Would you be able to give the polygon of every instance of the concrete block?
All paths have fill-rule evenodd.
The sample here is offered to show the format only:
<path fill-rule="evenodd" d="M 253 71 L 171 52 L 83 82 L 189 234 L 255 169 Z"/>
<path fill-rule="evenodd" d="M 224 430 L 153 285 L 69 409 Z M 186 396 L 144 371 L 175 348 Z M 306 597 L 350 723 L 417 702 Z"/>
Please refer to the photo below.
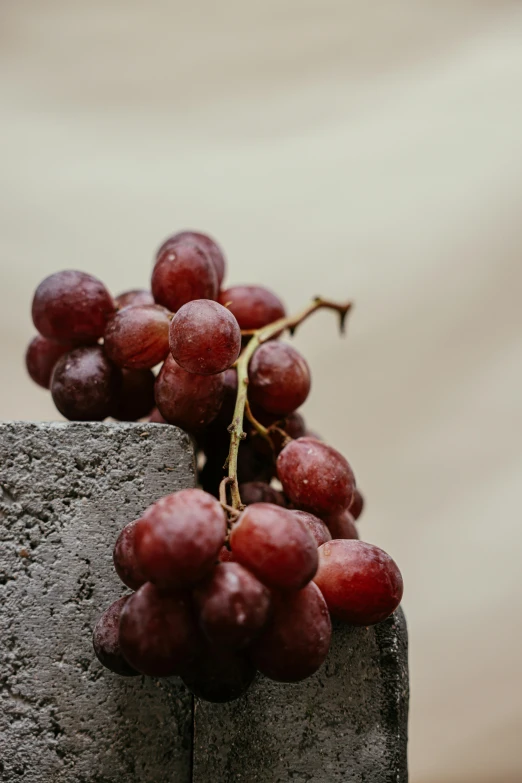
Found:
<path fill-rule="evenodd" d="M 295 685 L 279 685 L 259 676 L 246 697 L 229 705 L 212 705 L 192 699 L 179 680 L 123 679 L 104 670 L 92 654 L 91 632 L 98 615 L 125 591 L 112 567 L 112 547 L 120 529 L 160 496 L 194 484 L 193 451 L 188 437 L 177 428 L 158 425 L 0 423 L 0 781 L 8 783 L 215 783 L 378 783 L 405 783 L 408 703 L 407 634 L 402 611 L 370 630 L 336 626 L 332 650 L 323 668 L 311 680 Z"/>

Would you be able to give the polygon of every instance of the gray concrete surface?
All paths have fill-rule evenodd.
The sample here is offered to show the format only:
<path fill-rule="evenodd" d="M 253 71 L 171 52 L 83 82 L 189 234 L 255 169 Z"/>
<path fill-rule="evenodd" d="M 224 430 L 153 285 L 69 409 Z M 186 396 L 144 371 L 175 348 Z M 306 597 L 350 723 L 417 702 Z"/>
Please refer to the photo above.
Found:
<path fill-rule="evenodd" d="M 60 424 L 0 423 L 0 782 L 5 783 L 175 783 L 306 783 L 405 783 L 408 688 L 406 627 L 402 612 L 374 629 L 336 628 L 332 650 L 324 667 L 312 679 L 297 685 L 280 685 L 259 677 L 246 697 L 230 705 L 212 705 L 193 700 L 179 680 L 160 681 L 144 678 L 122 679 L 104 670 L 92 654 L 91 631 L 100 612 L 125 591 L 112 567 L 112 546 L 122 525 L 138 516 L 155 498 L 194 483 L 193 457 L 189 439 L 178 429 L 156 425 Z"/>
<path fill-rule="evenodd" d="M 104 670 L 92 654 L 92 627 L 103 609 L 125 592 L 112 567 L 112 546 L 120 529 L 161 495 L 193 484 L 193 456 L 188 438 L 176 428 L 155 425 L 55 424 L 0 424 L 0 737 L 0 780 L 9 783 L 160 783 L 189 783 L 191 773 L 192 699 L 180 682 L 156 682 L 146 677 L 123 679 Z"/>
<path fill-rule="evenodd" d="M 228 705 L 216 705 L 195 701 L 194 783 L 209 783 L 213 780 L 248 783 L 405 783 L 408 779 L 406 754 L 408 706 L 407 631 L 403 613 L 400 609 L 388 621 L 369 629 L 356 629 L 340 624 L 335 627 L 332 646 L 326 663 L 314 677 L 296 685 L 281 685 L 260 677 L 242 700 Z"/>

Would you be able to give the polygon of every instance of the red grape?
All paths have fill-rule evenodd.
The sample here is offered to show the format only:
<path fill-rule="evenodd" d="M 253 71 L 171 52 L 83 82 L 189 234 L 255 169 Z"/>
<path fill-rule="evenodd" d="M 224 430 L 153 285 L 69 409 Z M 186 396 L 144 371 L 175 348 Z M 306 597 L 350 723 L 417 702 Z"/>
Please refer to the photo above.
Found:
<path fill-rule="evenodd" d="M 281 318 L 285 317 L 286 313 L 284 305 L 278 297 L 268 289 L 261 286 L 237 285 L 220 292 L 218 300 L 222 305 L 227 306 L 230 311 L 236 318 L 242 331 L 258 329 Z"/>
<path fill-rule="evenodd" d="M 254 481 L 244 483 L 239 486 L 240 493 L 243 504 L 247 505 L 251 505 L 255 503 L 268 503 L 283 507 L 286 507 L 286 502 L 283 493 L 266 483 L 261 481 Z"/>
<path fill-rule="evenodd" d="M 75 347 L 73 343 L 60 343 L 37 335 L 31 342 L 28 347 L 26 354 L 26 368 L 32 380 L 39 385 L 47 389 L 49 388 L 53 369 L 60 357 L 69 352 Z"/>
<path fill-rule="evenodd" d="M 288 594 L 274 596 L 274 607 L 273 616 L 265 631 L 252 644 L 250 653 L 252 661 L 263 674 L 274 680 L 282 682 L 297 682 L 313 675 L 323 663 L 329 650 L 331 638 L 331 622 L 326 603 L 317 586 L 312 582 L 300 591 Z"/>
<path fill-rule="evenodd" d="M 218 286 L 221 286 L 226 270 L 226 261 L 222 250 L 218 243 L 209 236 L 200 232 L 190 231 L 181 231 L 167 238 L 158 251 L 156 258 L 158 260 L 162 256 L 165 249 L 181 240 L 191 240 L 200 245 L 209 255 L 214 265 L 217 277 Z"/>
<path fill-rule="evenodd" d="M 250 362 L 249 369 L 249 399 L 261 406 L 265 411 L 283 416 L 292 413 L 305 401 L 309 394 L 311 383 L 310 373 L 308 365 L 304 358 L 291 346 L 285 343 L 272 341 L 263 344 L 256 350 Z"/>
<path fill-rule="evenodd" d="M 193 617 L 189 599 L 181 594 L 162 594 L 152 583 L 147 583 L 129 598 L 122 611 L 120 620 L 119 637 L 122 653 L 130 665 L 142 674 L 161 677 L 181 674 L 184 669 L 197 654 L 199 642 L 199 633 Z"/>
<path fill-rule="evenodd" d="M 301 520 L 306 527 L 308 528 L 315 540 L 318 547 L 332 538 L 329 529 L 323 521 L 311 513 L 299 510 L 292 510 L 291 513 Z"/>
<path fill-rule="evenodd" d="M 150 290 L 143 289 L 136 289 L 134 290 L 126 291 L 115 298 L 115 304 L 117 309 L 122 309 L 128 306 L 141 305 L 154 305 L 154 298 Z"/>
<path fill-rule="evenodd" d="M 399 605 L 403 595 L 403 581 L 400 571 L 391 557 L 376 546 L 358 540 L 334 540 L 319 547 L 319 569 L 314 580 L 321 590 L 332 616 L 354 625 L 366 626 L 381 622 L 394 612 Z"/>
<path fill-rule="evenodd" d="M 159 257 L 153 272 L 151 286 L 155 301 L 174 312 L 188 302 L 197 299 L 216 299 L 218 290 L 217 276 L 214 265 L 208 253 L 199 245 L 189 239 L 182 239 L 173 244 L 167 245 Z"/>
<path fill-rule="evenodd" d="M 241 346 L 241 333 L 235 317 L 224 307 L 212 300 L 194 300 L 182 306 L 175 315 L 170 326 L 170 350 L 177 363 L 187 371 L 204 375 L 219 373 L 228 369 L 238 358 Z"/>
<path fill-rule="evenodd" d="M 228 649 L 207 645 L 200 656 L 182 675 L 182 680 L 189 690 L 197 697 L 206 701 L 217 703 L 224 703 L 237 699 L 246 692 L 255 678 L 256 668 L 244 653 Z"/>
<path fill-rule="evenodd" d="M 296 411 L 287 416 L 281 427 L 291 438 L 296 439 L 303 437 L 307 434 L 305 421 L 302 415 Z"/>
<path fill-rule="evenodd" d="M 222 405 L 225 393 L 224 380 L 224 374 L 205 376 L 187 372 L 177 364 L 173 357 L 168 356 L 157 379 L 155 393 L 157 407 L 166 421 L 190 431 L 198 431 L 212 422 L 216 417 Z"/>
<path fill-rule="evenodd" d="M 112 298 L 103 284 L 96 278 L 80 271 L 66 270 L 47 277 L 38 287 L 35 294 L 32 307 L 33 322 L 39 332 L 45 337 L 59 341 L 94 342 L 103 336 L 108 319 L 113 314 L 115 306 Z"/>
<path fill-rule="evenodd" d="M 113 603 L 102 615 L 97 622 L 93 634 L 93 645 L 95 653 L 98 659 L 105 667 L 113 672 L 122 676 L 136 676 L 140 673 L 131 667 L 122 654 L 119 639 L 119 626 L 121 613 L 130 596 L 125 596 Z"/>
<path fill-rule="evenodd" d="M 247 507 L 231 531 L 230 545 L 236 561 L 245 566 L 267 586 L 283 590 L 298 590 L 311 581 L 317 569 L 318 559 L 316 542 L 307 527 L 290 511 L 269 503 L 257 503 Z"/>
<path fill-rule="evenodd" d="M 140 370 L 131 370 L 123 369 L 122 374 L 122 387 L 111 413 L 114 418 L 120 421 L 136 421 L 151 414 L 155 403 L 154 391 L 155 387 L 155 377 L 151 370 L 146 369 Z"/>
<path fill-rule="evenodd" d="M 60 358 L 55 366 L 51 381 L 51 392 L 56 407 L 66 419 L 79 421 L 101 421 L 110 415 L 121 388 L 121 371 L 107 359 L 100 346 L 78 348 Z"/>
<path fill-rule="evenodd" d="M 110 319 L 105 332 L 104 344 L 106 353 L 113 362 L 121 367 L 137 369 L 146 369 L 151 368 L 165 360 L 169 352 L 169 314 L 164 308 L 154 305 L 134 305 L 120 310 Z"/>
<path fill-rule="evenodd" d="M 141 569 L 137 559 L 134 546 L 136 526 L 139 520 L 135 520 L 124 527 L 117 539 L 113 554 L 113 560 L 116 572 L 123 583 L 133 590 L 138 590 L 147 580 Z"/>
<path fill-rule="evenodd" d="M 330 514 L 348 507 L 351 503 L 355 487 L 355 480 L 349 464 L 339 452 L 330 446 L 312 438 L 304 437 L 291 442 L 282 450 L 277 460 L 277 472 L 285 493 L 295 506 L 319 515 Z"/>
<path fill-rule="evenodd" d="M 236 369 L 231 368 L 226 370 L 224 374 L 224 399 L 218 415 L 216 419 L 216 423 L 224 424 L 226 428 L 231 424 L 234 414 L 237 396 L 237 390 L 238 386 Z"/>
<path fill-rule="evenodd" d="M 219 561 L 223 563 L 235 562 L 233 554 L 228 547 L 224 545 L 221 549 L 218 556 Z"/>
<path fill-rule="evenodd" d="M 218 645 L 239 648 L 246 646 L 261 631 L 268 619 L 270 608 L 270 594 L 267 588 L 251 573 L 238 563 L 228 562 L 217 566 L 212 574 L 194 590 L 195 603 L 198 610 L 200 626 L 209 640 Z"/>
<path fill-rule="evenodd" d="M 135 550 L 142 571 L 150 581 L 163 587 L 174 587 L 194 584 L 206 575 L 212 568 L 216 561 L 226 535 L 226 520 L 224 512 L 218 501 L 209 494 L 198 489 L 186 489 L 161 499 L 146 510 L 141 520 L 137 523 L 135 535 Z"/>
<path fill-rule="evenodd" d="M 365 504 L 364 498 L 358 489 L 356 487 L 352 501 L 349 508 L 350 513 L 354 520 L 357 520 L 360 516 L 364 508 Z"/>
<path fill-rule="evenodd" d="M 149 418 L 149 422 L 154 423 L 162 424 L 166 424 L 168 423 L 161 414 L 158 409 L 159 408 L 154 408 Z"/>
<path fill-rule="evenodd" d="M 331 534 L 331 539 L 359 539 L 359 535 L 353 518 L 350 511 L 344 509 L 329 515 L 324 516 L 323 519 Z"/>

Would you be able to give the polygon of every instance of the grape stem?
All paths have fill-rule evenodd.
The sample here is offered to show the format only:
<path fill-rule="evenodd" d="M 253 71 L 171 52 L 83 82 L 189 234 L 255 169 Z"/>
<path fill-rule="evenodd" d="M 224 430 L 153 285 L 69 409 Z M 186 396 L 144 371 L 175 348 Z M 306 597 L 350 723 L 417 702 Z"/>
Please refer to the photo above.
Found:
<path fill-rule="evenodd" d="M 352 306 L 352 303 L 339 303 L 319 297 L 315 297 L 310 304 L 301 311 L 291 316 L 284 317 L 259 329 L 243 332 L 242 335 L 249 335 L 250 339 L 234 365 L 237 371 L 238 389 L 233 419 L 229 428 L 230 436 L 230 447 L 227 461 L 228 475 L 223 481 L 220 490 L 220 499 L 226 511 L 232 510 L 236 513 L 244 508 L 241 500 L 237 476 L 238 453 L 241 441 L 246 438 L 246 434 L 243 430 L 243 424 L 245 413 L 258 432 L 264 437 L 270 439 L 268 430 L 256 420 L 251 411 L 248 401 L 248 369 L 250 361 L 255 351 L 260 345 L 287 329 L 292 336 L 298 327 L 310 316 L 315 312 L 321 309 L 329 309 L 338 313 L 340 320 L 340 331 L 344 334 L 346 317 Z M 231 500 L 231 508 L 226 502 L 227 486 L 230 486 Z"/>

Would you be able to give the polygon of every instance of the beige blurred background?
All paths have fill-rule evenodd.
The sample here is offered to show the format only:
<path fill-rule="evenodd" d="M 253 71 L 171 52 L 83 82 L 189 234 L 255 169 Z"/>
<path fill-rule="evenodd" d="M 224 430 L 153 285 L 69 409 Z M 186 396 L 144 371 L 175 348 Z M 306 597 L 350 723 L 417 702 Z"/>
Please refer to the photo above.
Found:
<path fill-rule="evenodd" d="M 16 0 L 0 7 L 0 343 L 2 351 L 1 418 L 55 419 L 50 397 L 26 379 L 21 357 L 33 331 L 28 313 L 33 289 L 46 274 L 66 267 L 84 269 L 103 278 L 113 291 L 147 284 L 153 249 L 171 231 L 191 227 L 214 233 L 229 254 L 229 282 L 260 282 L 275 288 L 294 309 L 315 293 L 356 300 L 347 341 L 339 340 L 330 314 L 319 314 L 296 338 L 312 365 L 316 385 L 306 410 L 311 425 L 346 453 L 369 500 L 361 535 L 390 551 L 404 570 L 411 639 L 412 704 L 410 761 L 412 783 L 520 783 L 522 779 L 521 567 L 522 369 L 522 5 L 504 0 L 398 0 L 391 4 L 351 0 L 283 0 L 210 2 Z"/>

